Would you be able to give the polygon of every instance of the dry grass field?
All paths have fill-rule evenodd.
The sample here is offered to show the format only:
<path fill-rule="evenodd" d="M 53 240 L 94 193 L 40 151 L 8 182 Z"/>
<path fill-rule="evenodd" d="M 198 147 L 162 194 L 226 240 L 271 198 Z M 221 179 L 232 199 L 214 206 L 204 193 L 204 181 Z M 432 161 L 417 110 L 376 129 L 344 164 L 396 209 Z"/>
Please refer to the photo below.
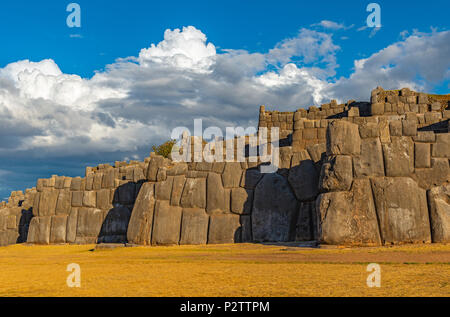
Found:
<path fill-rule="evenodd" d="M 287 296 L 450 296 L 450 245 L 435 245 L 403 246 L 380 248 L 333 248 L 311 249 L 284 246 L 243 244 L 237 245 L 168 247 L 148 248 L 144 247 L 92 250 L 95 246 L 33 246 L 17 245 L 0 249 L 0 296 L 70 296 L 149 296 L 153 297 L 234 296 L 244 297 Z M 381 265 L 381 288 L 369 288 L 366 284 L 368 264 L 374 262 Z M 78 263 L 81 268 L 81 288 L 69 288 L 65 282 L 69 274 L 66 270 L 69 263 Z"/>

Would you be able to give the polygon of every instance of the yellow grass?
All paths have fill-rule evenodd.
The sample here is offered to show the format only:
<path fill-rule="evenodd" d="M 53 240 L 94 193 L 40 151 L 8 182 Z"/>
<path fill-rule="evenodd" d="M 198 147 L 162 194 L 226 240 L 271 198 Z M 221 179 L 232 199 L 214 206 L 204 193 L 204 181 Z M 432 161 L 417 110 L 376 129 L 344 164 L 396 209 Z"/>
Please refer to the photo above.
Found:
<path fill-rule="evenodd" d="M 0 296 L 179 296 L 183 297 L 202 296 L 399 296 L 450 296 L 450 245 L 429 245 L 382 248 L 354 249 L 335 248 L 327 249 L 303 249 L 283 246 L 242 244 L 238 245 L 165 247 L 149 248 L 145 247 L 90 251 L 95 246 L 49 246 L 45 247 L 17 245 L 0 249 Z M 381 265 L 381 288 L 369 288 L 366 284 L 368 263 L 376 262 Z M 65 284 L 69 273 L 65 270 L 70 262 L 81 265 L 81 288 L 70 288 Z"/>

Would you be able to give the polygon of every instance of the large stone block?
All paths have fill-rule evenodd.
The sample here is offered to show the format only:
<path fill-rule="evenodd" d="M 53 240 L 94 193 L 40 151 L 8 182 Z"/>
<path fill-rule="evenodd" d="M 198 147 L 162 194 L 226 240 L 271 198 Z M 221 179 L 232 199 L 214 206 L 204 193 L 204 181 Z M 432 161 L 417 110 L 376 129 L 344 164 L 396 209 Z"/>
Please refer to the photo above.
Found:
<path fill-rule="evenodd" d="M 81 207 L 83 206 L 83 202 L 84 192 L 80 191 L 75 191 L 73 192 L 72 193 L 72 206 L 75 207 Z"/>
<path fill-rule="evenodd" d="M 170 176 L 164 181 L 156 183 L 155 185 L 156 199 L 161 200 L 171 200 L 171 196 L 172 192 L 173 184 L 174 177 Z"/>
<path fill-rule="evenodd" d="M 183 209 L 182 214 L 181 234 L 180 245 L 199 245 L 207 243 L 208 235 L 209 217 L 204 209 L 193 208 L 195 209 Z"/>
<path fill-rule="evenodd" d="M 66 242 L 69 243 L 74 243 L 76 240 L 77 231 L 78 215 L 78 208 L 72 208 L 70 212 L 67 220 L 66 235 Z"/>
<path fill-rule="evenodd" d="M 77 237 L 88 237 L 97 239 L 99 235 L 103 222 L 104 218 L 104 214 L 101 210 L 92 208 L 87 208 L 83 207 L 78 209 L 77 233 Z"/>
<path fill-rule="evenodd" d="M 223 182 L 223 186 L 226 188 L 236 188 L 240 186 L 241 179 L 242 173 L 241 164 L 238 162 L 227 162 L 225 165 L 224 171 L 222 175 Z"/>
<path fill-rule="evenodd" d="M 365 179 L 355 179 L 351 191 L 347 192 L 336 192 L 321 194 L 316 201 L 316 207 L 319 214 L 318 230 L 319 240 L 324 243 L 335 245 L 380 245 L 381 241 L 378 227 L 377 218 L 369 180 Z"/>
<path fill-rule="evenodd" d="M 383 155 L 381 143 L 377 137 L 373 139 L 363 139 L 361 145 L 361 154 L 353 157 L 354 172 L 356 177 L 373 176 L 384 176 L 385 173 L 383 161 Z"/>
<path fill-rule="evenodd" d="M 298 218 L 296 226 L 296 232 L 295 241 L 311 241 L 316 239 L 316 235 L 317 215 L 315 209 L 315 202 L 302 202 L 300 205 Z"/>
<path fill-rule="evenodd" d="M 309 160 L 305 160 L 298 165 L 290 169 L 289 173 L 288 180 L 298 200 L 302 201 L 306 201 L 315 199 L 319 192 L 319 174 L 317 170 L 313 161 Z"/>
<path fill-rule="evenodd" d="M 128 227 L 127 236 L 129 243 L 147 245 L 151 245 L 151 234 L 153 223 L 154 209 L 155 205 L 154 190 L 154 184 L 150 183 L 144 183 L 141 188 L 132 212 Z"/>
<path fill-rule="evenodd" d="M 115 171 L 114 169 L 110 169 L 104 173 L 102 181 L 102 188 L 114 188 L 115 186 L 115 179 L 116 179 L 115 175 Z"/>
<path fill-rule="evenodd" d="M 252 225 L 253 239 L 257 242 L 262 242 L 266 241 L 275 242 L 284 242 L 293 240 L 295 232 L 295 218 L 298 211 L 298 203 L 294 194 L 285 178 L 277 174 L 266 174 L 255 189 L 252 216 Z"/>
<path fill-rule="evenodd" d="M 226 244 L 237 243 L 241 242 L 240 217 L 239 215 L 229 214 L 215 214 L 210 216 L 210 223 L 208 239 L 208 244 Z"/>
<path fill-rule="evenodd" d="M 55 215 L 56 211 L 56 207 L 59 194 L 58 190 L 47 188 L 49 189 L 46 189 L 40 193 L 39 210 L 39 216 L 50 216 Z"/>
<path fill-rule="evenodd" d="M 128 182 L 120 186 L 115 190 L 118 194 L 118 201 L 115 201 L 123 205 L 131 205 L 135 202 L 136 194 L 136 184 L 132 182 Z M 115 200 L 117 199 L 116 197 Z"/>
<path fill-rule="evenodd" d="M 322 192 L 339 191 L 346 191 L 350 190 L 352 184 L 353 178 L 353 171 L 352 156 L 337 155 L 339 156 L 330 157 L 327 162 L 323 164 L 320 176 L 319 187 Z"/>
<path fill-rule="evenodd" d="M 431 167 L 431 157 L 430 144 L 424 143 L 415 143 L 415 167 L 418 168 L 427 168 Z"/>
<path fill-rule="evenodd" d="M 152 237 L 152 244 L 157 245 L 175 245 L 179 243 L 180 237 L 181 226 L 182 208 L 178 207 L 170 206 L 168 201 L 157 201 L 155 211 L 155 216 Z"/>
<path fill-rule="evenodd" d="M 254 192 L 253 190 L 249 190 L 242 188 L 233 188 L 231 191 L 231 211 L 234 213 L 243 215 L 247 215 L 251 213 L 253 201 Z"/>
<path fill-rule="evenodd" d="M 414 171 L 414 143 L 410 137 L 392 137 L 392 143 L 385 143 L 382 145 L 383 149 L 384 160 L 385 164 L 386 176 L 391 177 L 395 177 L 410 176 Z"/>
<path fill-rule="evenodd" d="M 450 173 L 449 160 L 445 158 L 431 158 L 431 168 L 416 168 L 413 177 L 418 183 L 420 187 L 425 189 L 429 189 L 433 187 L 438 186 L 450 181 Z"/>
<path fill-rule="evenodd" d="M 59 215 L 67 215 L 70 213 L 71 205 L 71 193 L 68 189 L 59 191 L 56 208 L 56 214 Z"/>
<path fill-rule="evenodd" d="M 50 243 L 54 244 L 65 243 L 66 241 L 66 234 L 67 220 L 68 216 L 67 215 L 64 215 L 60 216 L 53 216 L 51 220 L 50 242 Z"/>
<path fill-rule="evenodd" d="M 252 233 L 252 229 L 251 216 L 247 215 L 243 215 L 240 217 L 241 229 L 241 242 L 244 243 L 249 243 L 253 241 Z"/>
<path fill-rule="evenodd" d="M 27 243 L 40 244 L 48 245 L 50 242 L 51 216 L 46 216 L 44 217 L 35 217 L 31 220 L 29 230 Z"/>
<path fill-rule="evenodd" d="M 127 207 L 123 206 L 117 206 L 112 209 L 108 211 L 102 225 L 100 233 L 98 243 L 123 243 L 127 242 L 127 231 L 131 215 L 130 211 Z"/>
<path fill-rule="evenodd" d="M 358 125 L 345 121 L 334 121 L 329 124 L 327 132 L 327 155 L 355 155 L 360 153 L 361 138 L 360 137 Z"/>
<path fill-rule="evenodd" d="M 188 178 L 186 181 L 181 199 L 181 206 L 184 208 L 197 208 L 206 209 L 206 178 Z"/>
<path fill-rule="evenodd" d="M 436 134 L 436 143 L 432 145 L 432 156 L 435 157 L 450 158 L 450 133 L 443 133 L 439 134 Z"/>
<path fill-rule="evenodd" d="M 83 197 L 83 206 L 86 207 L 95 208 L 97 205 L 97 196 L 95 191 L 85 191 Z"/>
<path fill-rule="evenodd" d="M 170 199 L 172 207 L 173 206 L 179 206 L 184 187 L 186 180 L 185 176 L 183 175 L 176 175 L 178 176 L 174 176 L 172 190 L 171 199 Z"/>
<path fill-rule="evenodd" d="M 221 175 L 214 173 L 209 173 L 207 180 L 207 207 L 206 209 L 209 214 L 215 211 L 225 211 L 230 208 L 226 205 L 227 201 L 225 195 L 225 190 L 222 184 L 222 179 Z"/>
<path fill-rule="evenodd" d="M 382 240 L 386 243 L 414 243 L 431 242 L 430 224 L 427 205 L 426 191 L 418 187 L 417 183 L 410 178 L 402 177 L 393 178 L 385 177 L 371 179 L 372 186 L 380 227 Z"/>
<path fill-rule="evenodd" d="M 431 225 L 432 241 L 436 243 L 446 243 L 450 242 L 450 185 L 442 185 L 444 186 L 435 187 L 428 191 L 428 199 L 430 211 Z"/>
<path fill-rule="evenodd" d="M 158 181 L 157 180 L 157 175 L 159 168 L 163 166 L 164 162 L 164 157 L 160 156 L 152 156 L 147 171 L 147 180 L 154 182 Z"/>
<path fill-rule="evenodd" d="M 110 196 L 111 190 L 107 189 L 102 189 L 97 192 L 97 207 L 100 209 L 104 210 L 108 210 L 112 208 L 111 198 Z"/>
<path fill-rule="evenodd" d="M 242 176 L 241 182 L 240 186 L 247 189 L 252 190 L 254 190 L 261 179 L 262 179 L 263 175 L 258 169 L 247 169 L 249 170 L 245 170 Z"/>

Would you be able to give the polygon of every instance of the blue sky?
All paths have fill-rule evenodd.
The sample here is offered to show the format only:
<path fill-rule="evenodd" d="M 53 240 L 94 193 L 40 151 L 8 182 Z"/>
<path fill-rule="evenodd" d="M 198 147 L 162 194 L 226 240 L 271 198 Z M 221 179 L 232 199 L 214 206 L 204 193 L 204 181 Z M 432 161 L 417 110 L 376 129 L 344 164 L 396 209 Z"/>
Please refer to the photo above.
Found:
<path fill-rule="evenodd" d="M 7 196 L 10 191 L 33 186 L 37 177 L 48 177 L 55 173 L 73 176 L 82 175 L 85 166 L 131 158 L 143 159 L 149 152 L 151 145 L 169 138 L 171 129 L 181 124 L 190 126 L 193 118 L 202 118 L 208 123 L 221 127 L 239 124 L 244 126 L 255 125 L 259 105 L 263 103 L 278 110 L 292 110 L 336 98 L 342 101 L 353 98 L 364 100 L 378 84 L 386 88 L 397 88 L 401 85 L 430 92 L 445 94 L 449 92 L 450 41 L 448 15 L 450 4 L 444 0 L 414 1 L 380 1 L 382 27 L 374 35 L 372 29 L 365 28 L 367 15 L 366 6 L 372 1 L 268 1 L 264 0 L 228 1 L 126 1 L 76 0 L 81 7 L 82 28 L 68 28 L 66 24 L 68 1 L 54 0 L 2 2 L 0 6 L 0 130 L 0 199 Z M 135 57 L 124 61 L 118 58 Z"/>
<path fill-rule="evenodd" d="M 51 57 L 60 67 L 63 72 L 77 74 L 83 77 L 91 77 L 96 70 L 100 70 L 120 57 L 135 56 L 140 49 L 154 43 L 161 41 L 165 30 L 191 25 L 203 31 L 218 48 L 244 49 L 254 52 L 266 52 L 282 39 L 295 36 L 299 29 L 324 20 L 336 21 L 347 26 L 354 25 L 351 30 L 337 32 L 335 40 L 343 48 L 338 54 L 340 68 L 337 74 L 345 76 L 350 73 L 354 59 L 364 57 L 398 40 L 402 31 L 415 29 L 428 32 L 431 26 L 442 30 L 447 28 L 449 2 L 445 0 L 414 0 L 378 1 L 382 8 L 382 28 L 375 38 L 369 38 L 366 32 L 353 32 L 358 28 L 365 25 L 367 16 L 366 7 L 371 1 L 352 0 L 340 1 L 233 0 L 223 1 L 149 1 L 139 0 L 119 1 L 97 0 L 78 0 L 82 10 L 82 27 L 71 29 L 66 26 L 66 7 L 71 1 L 51 0 L 34 1 L 20 0 L 1 4 L 0 14 L 0 36 L 6 48 L 0 51 L 0 66 L 23 59 L 38 61 Z M 71 38 L 69 34 L 81 34 L 82 38 Z M 342 40 L 341 36 L 350 38 Z"/>

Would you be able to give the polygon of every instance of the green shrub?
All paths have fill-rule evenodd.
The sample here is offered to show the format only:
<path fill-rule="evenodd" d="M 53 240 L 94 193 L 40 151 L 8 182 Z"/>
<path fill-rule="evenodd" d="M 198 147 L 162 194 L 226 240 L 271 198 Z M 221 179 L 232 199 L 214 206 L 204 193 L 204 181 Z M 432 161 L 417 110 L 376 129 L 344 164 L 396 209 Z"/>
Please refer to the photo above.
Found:
<path fill-rule="evenodd" d="M 170 158 L 170 155 L 172 151 L 173 146 L 176 144 L 176 140 L 170 140 L 159 146 L 152 146 L 152 150 L 158 155 L 160 155 L 166 158 Z"/>

